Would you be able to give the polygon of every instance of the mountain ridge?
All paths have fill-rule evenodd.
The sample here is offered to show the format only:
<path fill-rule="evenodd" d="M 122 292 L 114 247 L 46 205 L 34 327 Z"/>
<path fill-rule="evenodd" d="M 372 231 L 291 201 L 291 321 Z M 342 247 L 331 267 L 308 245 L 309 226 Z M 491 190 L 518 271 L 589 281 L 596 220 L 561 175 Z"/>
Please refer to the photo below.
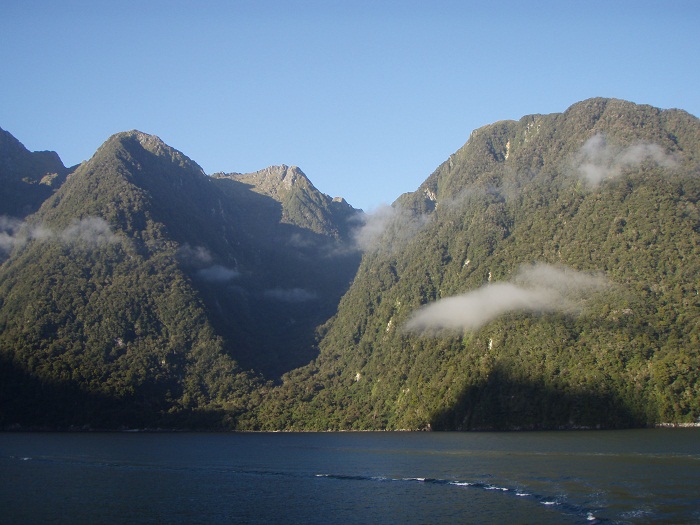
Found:
<path fill-rule="evenodd" d="M 0 215 L 8 215 L 19 218 L 23 218 L 37 210 L 41 203 L 61 185 L 71 170 L 65 167 L 57 153 L 52 151 L 29 152 L 23 144 L 8 132 L 0 128 Z"/>
<path fill-rule="evenodd" d="M 562 114 L 526 116 L 517 121 L 503 121 L 474 130 L 466 144 L 435 170 L 415 192 L 401 195 L 386 218 L 382 234 L 364 257 L 354 282 L 340 304 L 338 313 L 324 328 L 319 357 L 308 366 L 290 373 L 264 418 L 274 428 L 278 417 L 293 428 L 338 429 L 500 429 L 641 426 L 661 421 L 696 421 L 700 414 L 697 403 L 699 359 L 696 344 L 699 313 L 694 277 L 700 258 L 698 218 L 698 155 L 700 123 L 692 115 L 614 100 L 592 99 L 575 105 Z M 593 272 L 604 272 L 609 293 L 576 306 L 583 313 L 570 317 L 564 310 L 547 313 L 550 302 L 566 304 L 575 299 L 542 283 L 519 285 L 518 274 L 533 264 L 545 264 L 542 271 L 554 279 L 561 265 L 576 271 L 574 282 Z M 503 313 L 472 329 L 444 330 L 467 320 L 446 321 L 461 308 L 477 317 L 492 308 Z M 412 333 L 404 327 L 419 314 L 422 326 L 438 332 Z M 498 310 L 521 296 L 528 307 Z M 427 306 L 444 304 L 448 311 L 439 314 Z M 678 405 L 670 391 L 681 393 L 686 402 Z"/>
<path fill-rule="evenodd" d="M 0 402 L 1 427 L 90 427 L 151 426 L 253 430 L 485 430 L 636 427 L 661 423 L 692 424 L 700 420 L 700 306 L 697 277 L 700 266 L 700 120 L 681 110 L 663 110 L 620 100 L 597 98 L 576 103 L 564 112 L 497 122 L 472 131 L 466 143 L 435 169 L 415 191 L 399 196 L 392 206 L 369 216 L 318 191 L 298 168 L 283 165 L 248 174 L 205 174 L 196 163 L 152 136 L 133 131 L 111 136 L 92 158 L 75 169 L 16 230 L 7 230 L 8 257 L 0 266 Z"/>
<path fill-rule="evenodd" d="M 325 265 L 342 239 L 278 221 L 283 205 L 265 196 L 250 197 L 248 190 L 229 193 L 189 158 L 151 135 L 135 131 L 113 134 L 90 159 L 73 170 L 63 183 L 15 233 L 15 242 L 0 270 L 0 373 L 5 379 L 0 391 L 4 411 L 0 415 L 2 425 L 40 426 L 49 420 L 64 426 L 200 426 L 209 421 L 235 420 L 255 398 L 254 391 L 284 371 L 313 358 L 313 328 L 332 314 L 332 309 L 354 271 L 356 257 L 349 252 L 332 257 L 336 265 L 331 273 Z M 260 224 L 248 217 L 256 210 L 276 212 Z M 53 391 L 67 404 L 63 409 L 44 394 Z M 65 413 L 72 404 L 81 409 Z M 24 400 L 31 409 L 22 411 Z"/>

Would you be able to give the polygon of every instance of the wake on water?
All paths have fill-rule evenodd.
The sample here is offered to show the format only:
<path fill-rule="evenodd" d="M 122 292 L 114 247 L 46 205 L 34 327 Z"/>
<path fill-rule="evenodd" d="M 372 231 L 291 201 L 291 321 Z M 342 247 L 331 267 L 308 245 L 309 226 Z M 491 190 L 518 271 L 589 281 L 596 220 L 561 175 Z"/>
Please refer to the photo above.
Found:
<path fill-rule="evenodd" d="M 564 514 L 584 519 L 591 524 L 608 522 L 605 518 L 596 516 L 593 509 L 587 509 L 580 506 L 568 503 L 560 498 L 556 498 L 525 492 L 518 489 L 500 486 L 482 482 L 453 480 L 418 477 L 397 478 L 376 476 L 368 476 L 333 474 L 315 474 L 319 478 L 326 478 L 335 480 L 381 482 L 420 483 L 470 488 L 475 490 L 492 491 L 499 491 L 516 497 L 529 499 L 542 505 L 557 507 Z"/>

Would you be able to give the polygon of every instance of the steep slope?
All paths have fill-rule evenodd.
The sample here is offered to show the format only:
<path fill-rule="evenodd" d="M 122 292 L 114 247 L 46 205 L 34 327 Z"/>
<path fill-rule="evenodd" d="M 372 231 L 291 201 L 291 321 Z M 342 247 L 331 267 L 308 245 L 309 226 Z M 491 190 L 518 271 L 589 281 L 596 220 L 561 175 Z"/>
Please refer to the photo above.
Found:
<path fill-rule="evenodd" d="M 593 99 L 576 104 L 562 114 L 526 116 L 519 121 L 500 122 L 474 131 L 465 146 L 443 163 L 414 193 L 403 195 L 383 218 L 384 230 L 364 256 L 355 281 L 340 303 L 338 314 L 325 326 L 318 359 L 309 366 L 292 372 L 261 411 L 262 428 L 371 429 L 397 428 L 486 429 L 635 426 L 663 422 L 692 422 L 700 418 L 700 303 L 698 292 L 700 269 L 700 120 L 682 111 L 658 109 L 617 100 Z"/>
<path fill-rule="evenodd" d="M 16 139 L 8 132 L 0 128 L 0 216 L 7 216 L 20 219 L 37 210 L 41 204 L 45 200 L 60 186 L 69 170 L 65 168 L 58 155 L 54 152 L 30 152 Z"/>
<path fill-rule="evenodd" d="M 244 294 L 243 302 L 252 314 L 245 327 L 238 327 L 236 332 L 248 334 L 248 344 L 254 351 L 243 361 L 271 378 L 279 378 L 283 373 L 307 363 L 316 356 L 315 341 L 315 328 L 334 314 L 341 296 L 346 292 L 359 264 L 360 255 L 353 245 L 351 228 L 360 212 L 341 199 L 333 199 L 317 190 L 299 168 L 269 167 L 253 174 L 214 174 L 212 179 L 216 187 L 236 204 L 239 211 L 238 224 L 248 242 L 247 247 L 238 251 L 237 261 L 242 271 L 239 288 Z M 217 296 L 214 318 L 228 319 L 241 301 L 238 293 Z M 235 337 L 222 322 L 218 324 L 223 332 Z"/>
<path fill-rule="evenodd" d="M 282 205 L 281 222 L 298 226 L 322 235 L 333 237 L 340 240 L 347 240 L 351 232 L 352 219 L 359 212 L 353 208 L 342 198 L 332 198 L 318 191 L 307 177 L 298 167 L 282 165 L 270 167 L 250 174 L 216 174 L 213 178 L 238 181 L 256 193 L 268 196 Z"/>
<path fill-rule="evenodd" d="M 238 426 L 256 400 L 255 390 L 262 386 L 260 374 L 273 377 L 313 358 L 314 327 L 330 316 L 356 269 L 357 257 L 337 249 L 341 240 L 280 222 L 273 213 L 278 208 L 274 199 L 250 193 L 242 184 L 229 180 L 227 186 L 205 175 L 197 164 L 151 135 L 134 131 L 113 135 L 90 160 L 79 167 L 37 213 L 28 217 L 11 240 L 14 250 L 0 268 L 0 348 L 1 402 L 0 424 L 60 426 Z M 308 258 L 339 261 L 346 274 L 320 265 L 303 266 Z M 251 216 L 264 215 L 264 227 L 249 230 Z"/>
<path fill-rule="evenodd" d="M 195 192 L 197 177 L 205 178 L 196 165 L 150 136 L 127 132 L 110 138 L 90 161 L 80 166 L 61 187 L 23 227 L 24 236 L 0 270 L 0 347 L 3 369 L 3 423 L 29 425 L 155 426 L 168 423 L 171 416 L 181 424 L 193 414 L 222 409 L 235 410 L 234 397 L 246 391 L 248 380 L 224 351 L 222 339 L 215 334 L 194 288 L 177 263 L 177 243 L 167 234 L 167 208 L 161 208 L 149 189 L 164 189 L 188 183 Z"/>

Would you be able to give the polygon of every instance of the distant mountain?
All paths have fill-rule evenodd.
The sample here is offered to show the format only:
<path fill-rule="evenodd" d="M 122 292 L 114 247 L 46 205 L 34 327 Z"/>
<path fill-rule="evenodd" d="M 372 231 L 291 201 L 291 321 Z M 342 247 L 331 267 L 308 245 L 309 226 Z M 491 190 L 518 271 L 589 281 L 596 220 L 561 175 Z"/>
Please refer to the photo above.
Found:
<path fill-rule="evenodd" d="M 54 152 L 45 151 L 41 152 L 30 152 L 16 139 L 9 133 L 0 128 L 0 215 L 22 218 L 38 209 L 42 202 L 47 198 L 62 184 L 69 170 L 65 168 L 58 155 Z"/>
<path fill-rule="evenodd" d="M 576 104 L 562 114 L 534 115 L 481 127 L 414 192 L 401 196 L 390 209 L 368 219 L 366 252 L 352 286 L 340 303 L 337 315 L 324 326 L 319 356 L 310 365 L 289 373 L 261 411 L 262 428 L 329 429 L 512 429 L 631 426 L 700 421 L 700 161 L 700 120 L 683 111 L 659 109 L 613 99 L 592 99 Z"/>
<path fill-rule="evenodd" d="M 353 208 L 342 198 L 332 198 L 318 191 L 307 177 L 298 167 L 283 165 L 270 167 L 260 171 L 248 174 L 214 174 L 214 178 L 220 180 L 230 180 L 239 182 L 256 193 L 270 197 L 276 202 L 282 205 L 282 213 L 281 222 L 301 227 L 322 235 L 333 237 L 340 240 L 350 238 L 353 224 L 352 218 L 357 215 L 357 210 Z"/>
<path fill-rule="evenodd" d="M 36 212 L 4 235 L 7 259 L 0 268 L 0 401 L 0 424 L 30 426 L 220 426 L 225 419 L 231 424 L 255 402 L 254 391 L 284 372 L 308 362 L 314 355 L 314 328 L 331 316 L 360 263 L 357 253 L 344 247 L 350 240 L 339 233 L 347 228 L 327 220 L 328 233 L 297 217 L 295 225 L 280 221 L 288 207 L 273 196 L 255 193 L 243 182 L 206 176 L 196 163 L 151 135 L 133 131 L 112 136 L 89 161 L 79 166 Z M 310 208 L 326 199 L 309 183 L 303 190 Z M 347 205 L 338 214 L 344 221 L 358 212 Z"/>

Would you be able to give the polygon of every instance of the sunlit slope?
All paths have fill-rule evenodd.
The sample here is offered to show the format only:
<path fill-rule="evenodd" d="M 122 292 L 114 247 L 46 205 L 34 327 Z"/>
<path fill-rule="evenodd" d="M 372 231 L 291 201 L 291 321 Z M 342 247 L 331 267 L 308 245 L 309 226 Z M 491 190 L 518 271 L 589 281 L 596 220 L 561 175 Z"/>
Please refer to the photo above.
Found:
<path fill-rule="evenodd" d="M 658 109 L 617 100 L 593 99 L 578 103 L 562 114 L 533 115 L 480 128 L 414 192 L 400 197 L 391 209 L 375 215 L 376 225 L 366 233 L 366 252 L 353 285 L 340 303 L 338 313 L 324 328 L 319 357 L 311 365 L 289 374 L 261 418 L 266 428 L 363 429 L 490 429 L 635 426 L 664 422 L 695 422 L 700 416 L 700 281 L 699 213 L 700 183 L 700 120 L 682 111 Z"/>

